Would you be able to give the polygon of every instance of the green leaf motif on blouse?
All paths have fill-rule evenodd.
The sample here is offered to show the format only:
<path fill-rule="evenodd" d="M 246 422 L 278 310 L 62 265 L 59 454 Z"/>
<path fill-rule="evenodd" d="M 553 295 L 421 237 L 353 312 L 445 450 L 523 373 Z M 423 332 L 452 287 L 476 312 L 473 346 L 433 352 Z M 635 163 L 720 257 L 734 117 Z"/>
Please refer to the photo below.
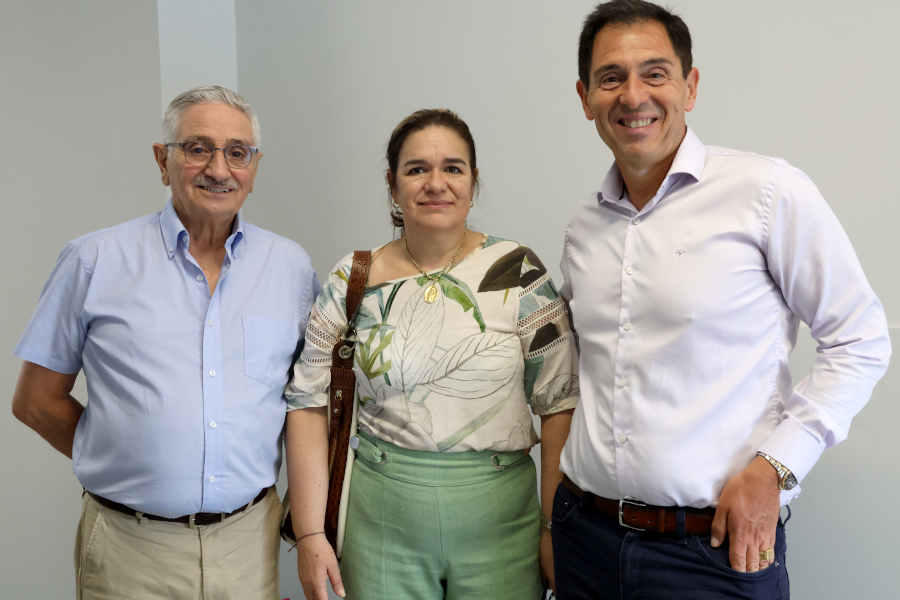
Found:
<path fill-rule="evenodd" d="M 534 386 L 538 379 L 543 369 L 544 359 L 544 355 L 524 359 L 525 367 L 524 379 L 525 395 L 526 399 L 530 402 L 533 394 Z"/>
<path fill-rule="evenodd" d="M 443 295 L 447 298 L 460 304 L 464 312 L 473 311 L 473 317 L 478 324 L 482 333 L 487 329 L 481 312 L 478 306 L 477 300 L 468 285 L 449 274 L 445 274 L 439 281 Z M 425 285 L 429 282 L 428 278 L 421 276 L 415 280 L 420 287 Z"/>
<path fill-rule="evenodd" d="M 381 376 L 391 369 L 391 361 L 389 360 L 376 367 L 375 363 L 381 356 L 390 343 L 394 333 L 393 329 L 382 338 L 373 349 L 372 347 L 378 339 L 379 330 L 386 327 L 380 324 L 376 324 L 372 328 L 366 341 L 357 343 L 356 354 L 356 363 L 367 379 L 371 380 Z M 363 401 L 364 405 L 370 399 L 368 396 L 364 396 Z"/>

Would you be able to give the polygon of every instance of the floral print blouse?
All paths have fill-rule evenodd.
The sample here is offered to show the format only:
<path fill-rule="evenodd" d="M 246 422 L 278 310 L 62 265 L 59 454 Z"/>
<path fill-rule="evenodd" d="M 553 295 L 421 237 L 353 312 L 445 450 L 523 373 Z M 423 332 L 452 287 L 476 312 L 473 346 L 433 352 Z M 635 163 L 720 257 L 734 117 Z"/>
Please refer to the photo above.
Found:
<path fill-rule="evenodd" d="M 357 322 L 358 339 L 354 362 L 357 379 L 357 399 L 360 403 L 359 428 L 370 435 L 408 449 L 439 452 L 486 450 L 506 451 L 528 448 L 538 442 L 529 411 L 541 416 L 576 407 L 578 399 L 578 358 L 567 310 L 545 268 L 531 249 L 511 241 L 486 236 L 484 244 L 440 278 L 440 292 L 434 302 L 427 303 L 423 294 L 430 282 L 425 276 L 408 276 L 366 288 Z M 285 393 L 289 410 L 327 406 L 332 350 L 346 322 L 345 301 L 352 254 L 339 261 L 317 301 L 308 324 L 304 348 Z"/>

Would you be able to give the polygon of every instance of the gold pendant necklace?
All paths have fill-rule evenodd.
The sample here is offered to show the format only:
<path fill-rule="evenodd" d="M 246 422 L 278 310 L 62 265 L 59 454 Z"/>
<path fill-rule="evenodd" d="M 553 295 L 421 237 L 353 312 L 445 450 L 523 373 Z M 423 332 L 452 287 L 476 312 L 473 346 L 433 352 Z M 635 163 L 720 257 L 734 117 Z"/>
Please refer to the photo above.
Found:
<path fill-rule="evenodd" d="M 463 249 L 465 241 L 466 232 L 464 229 L 462 243 L 450 261 L 437 276 L 429 275 L 416 261 L 412 256 L 409 250 L 407 238 L 404 241 L 406 252 L 410 260 L 423 275 L 430 280 L 423 293 L 424 301 L 430 304 L 437 300 L 440 286 L 439 281 L 440 279 L 452 265 Z"/>

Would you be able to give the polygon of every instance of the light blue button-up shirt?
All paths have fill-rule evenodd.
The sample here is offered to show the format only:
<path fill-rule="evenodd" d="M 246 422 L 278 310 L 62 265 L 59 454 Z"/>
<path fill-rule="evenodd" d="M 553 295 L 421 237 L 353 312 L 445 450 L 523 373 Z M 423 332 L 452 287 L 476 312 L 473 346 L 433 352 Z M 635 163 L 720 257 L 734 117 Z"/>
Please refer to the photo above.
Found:
<path fill-rule="evenodd" d="M 229 238 L 218 284 L 212 297 L 205 275 L 189 252 L 189 236 L 169 201 L 163 211 L 76 239 L 63 250 L 42 293 L 37 308 L 14 351 L 18 357 L 61 373 L 85 372 L 89 400 L 75 432 L 72 469 L 86 490 L 141 511 L 170 518 L 198 512 L 230 512 L 244 505 L 276 480 L 281 460 L 280 437 L 285 417 L 285 402 L 282 395 L 291 363 L 320 287 L 308 256 L 298 244 L 245 222 L 238 215 Z"/>

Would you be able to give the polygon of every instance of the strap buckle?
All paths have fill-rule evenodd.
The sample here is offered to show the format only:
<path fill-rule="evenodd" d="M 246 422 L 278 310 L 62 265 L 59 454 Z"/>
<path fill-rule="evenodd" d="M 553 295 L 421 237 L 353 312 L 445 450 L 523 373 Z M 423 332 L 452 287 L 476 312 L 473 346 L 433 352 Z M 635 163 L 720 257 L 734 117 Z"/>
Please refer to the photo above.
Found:
<path fill-rule="evenodd" d="M 638 531 L 646 531 L 646 529 L 632 526 L 625 523 L 623 517 L 624 506 L 631 506 L 637 508 L 646 508 L 648 505 L 639 501 L 627 499 L 619 499 L 618 519 L 619 525 L 631 529 Z"/>
<path fill-rule="evenodd" d="M 338 336 L 340 340 L 356 342 L 357 338 L 357 331 L 355 322 L 351 322 L 346 326 L 339 331 Z"/>

